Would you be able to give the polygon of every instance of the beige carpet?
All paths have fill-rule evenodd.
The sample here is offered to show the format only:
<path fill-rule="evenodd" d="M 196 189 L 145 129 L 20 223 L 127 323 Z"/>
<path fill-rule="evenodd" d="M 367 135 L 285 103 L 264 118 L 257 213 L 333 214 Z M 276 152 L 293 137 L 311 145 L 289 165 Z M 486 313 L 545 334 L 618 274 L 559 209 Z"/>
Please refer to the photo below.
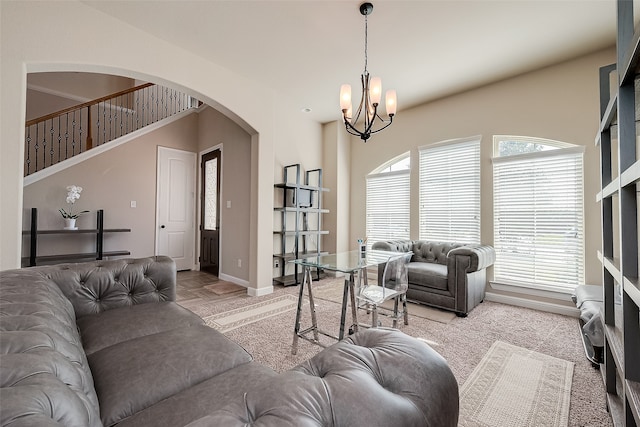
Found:
<path fill-rule="evenodd" d="M 278 297 L 232 310 L 209 316 L 204 318 L 205 323 L 210 327 L 224 333 L 249 324 L 295 309 L 297 306 L 297 297 L 290 295 L 283 295 Z"/>
<path fill-rule="evenodd" d="M 460 425 L 465 427 L 474 426 L 528 426 L 563 427 L 568 425 L 569 408 L 574 364 L 570 362 L 500 341 L 496 341 L 471 374 L 460 390 Z"/>
<path fill-rule="evenodd" d="M 447 360 L 460 386 L 466 384 L 475 368 L 482 360 L 496 341 L 507 342 L 513 345 L 574 363 L 569 414 L 569 427 L 614 427 L 606 408 L 606 396 L 600 371 L 593 368 L 585 356 L 576 318 L 486 301 L 470 312 L 467 318 L 456 317 L 447 324 L 415 316 L 410 317 L 410 325 L 400 325 L 400 330 L 409 335 L 428 342 Z M 300 340 L 297 356 L 290 354 L 296 313 L 295 307 L 289 310 L 226 332 L 225 335 L 246 349 L 257 362 L 280 372 L 288 370 L 318 353 L 322 348 L 304 340 Z M 214 315 L 269 301 L 284 295 L 292 295 L 291 301 L 297 300 L 299 288 L 295 286 L 274 286 L 274 293 L 258 297 L 250 297 L 244 292 L 219 296 L 204 287 L 212 282 L 204 276 L 201 281 L 195 272 L 179 272 L 178 277 L 178 302 L 204 318 Z M 337 334 L 340 321 L 340 303 L 316 298 L 315 302 L 320 326 L 332 334 Z M 311 323 L 308 303 L 302 311 L 302 327 L 308 327 Z M 315 283 L 317 289 L 337 279 L 327 278 Z M 366 323 L 367 317 L 364 312 L 359 315 L 362 323 Z M 389 318 L 382 318 L 386 326 L 390 326 Z M 334 340 L 327 339 L 327 344 Z"/>
<path fill-rule="evenodd" d="M 344 278 L 337 278 L 333 279 L 325 279 L 321 282 L 314 282 L 313 293 L 314 297 L 341 304 L 342 302 L 344 286 Z M 455 313 L 409 302 L 407 308 L 410 317 L 415 316 L 446 324 L 450 322 L 456 317 Z M 388 301 L 381 305 L 389 309 L 393 308 L 393 301 Z"/>

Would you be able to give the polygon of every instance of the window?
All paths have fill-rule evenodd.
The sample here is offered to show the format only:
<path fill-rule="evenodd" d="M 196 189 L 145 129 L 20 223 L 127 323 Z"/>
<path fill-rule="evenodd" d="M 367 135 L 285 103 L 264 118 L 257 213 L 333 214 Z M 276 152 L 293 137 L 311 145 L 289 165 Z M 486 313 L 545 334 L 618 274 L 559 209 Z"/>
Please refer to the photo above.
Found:
<path fill-rule="evenodd" d="M 528 286 L 551 290 L 570 291 L 576 286 L 584 283 L 583 176 L 583 148 L 560 142 L 530 138 L 498 136 L 493 138 L 496 156 L 493 160 L 494 184 L 494 245 L 497 257 L 494 269 L 495 282 Z"/>
<path fill-rule="evenodd" d="M 419 239 L 470 243 L 480 243 L 480 136 L 471 138 L 449 141 L 421 148 L 419 154 L 420 219 Z"/>
<path fill-rule="evenodd" d="M 407 152 L 401 157 L 388 162 L 367 176 L 366 181 L 366 227 L 367 245 L 370 249 L 372 244 L 378 241 L 394 239 L 409 239 L 410 215 L 410 157 Z"/>

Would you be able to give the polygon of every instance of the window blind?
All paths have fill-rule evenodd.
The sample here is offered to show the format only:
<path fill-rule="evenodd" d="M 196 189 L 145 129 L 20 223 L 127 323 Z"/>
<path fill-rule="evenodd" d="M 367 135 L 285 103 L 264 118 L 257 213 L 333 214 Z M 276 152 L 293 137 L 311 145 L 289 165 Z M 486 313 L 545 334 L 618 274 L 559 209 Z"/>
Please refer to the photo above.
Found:
<path fill-rule="evenodd" d="M 579 147 L 497 158 L 493 159 L 494 181 L 494 245 L 496 252 L 496 261 L 494 271 L 495 281 L 509 284 L 538 285 L 536 287 L 571 288 L 584 283 L 583 172 L 583 149 Z"/>
<path fill-rule="evenodd" d="M 440 241 L 451 241 L 469 243 L 480 243 L 480 138 L 475 138 L 468 140 L 459 140 L 455 142 L 420 148 L 419 156 L 419 181 L 420 207 L 419 218 L 420 224 L 419 233 L 420 239 Z"/>
<path fill-rule="evenodd" d="M 370 175 L 366 178 L 366 226 L 367 244 L 369 248 L 377 241 L 393 239 L 409 239 L 410 215 L 410 176 L 409 169 L 397 172 L 392 172 Z"/>

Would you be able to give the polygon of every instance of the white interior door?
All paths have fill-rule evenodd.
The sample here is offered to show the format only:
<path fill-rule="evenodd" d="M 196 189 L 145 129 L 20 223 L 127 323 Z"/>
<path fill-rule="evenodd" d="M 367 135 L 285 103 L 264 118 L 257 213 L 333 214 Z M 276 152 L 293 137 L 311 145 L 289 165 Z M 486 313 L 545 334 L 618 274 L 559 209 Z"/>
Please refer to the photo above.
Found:
<path fill-rule="evenodd" d="M 174 259 L 178 270 L 185 270 L 192 269 L 195 264 L 194 256 L 195 250 L 195 178 L 197 163 L 196 153 L 162 147 L 158 147 L 157 195 L 156 250 L 156 255 L 166 255 Z"/>

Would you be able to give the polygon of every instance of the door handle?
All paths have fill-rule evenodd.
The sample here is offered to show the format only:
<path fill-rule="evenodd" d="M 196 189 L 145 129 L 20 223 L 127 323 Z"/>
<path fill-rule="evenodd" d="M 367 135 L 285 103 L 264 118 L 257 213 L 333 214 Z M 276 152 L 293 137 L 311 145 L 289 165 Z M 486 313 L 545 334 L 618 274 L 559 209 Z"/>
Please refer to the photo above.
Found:
<path fill-rule="evenodd" d="M 160 228 L 163 229 L 165 228 L 165 225 L 161 225 Z"/>

